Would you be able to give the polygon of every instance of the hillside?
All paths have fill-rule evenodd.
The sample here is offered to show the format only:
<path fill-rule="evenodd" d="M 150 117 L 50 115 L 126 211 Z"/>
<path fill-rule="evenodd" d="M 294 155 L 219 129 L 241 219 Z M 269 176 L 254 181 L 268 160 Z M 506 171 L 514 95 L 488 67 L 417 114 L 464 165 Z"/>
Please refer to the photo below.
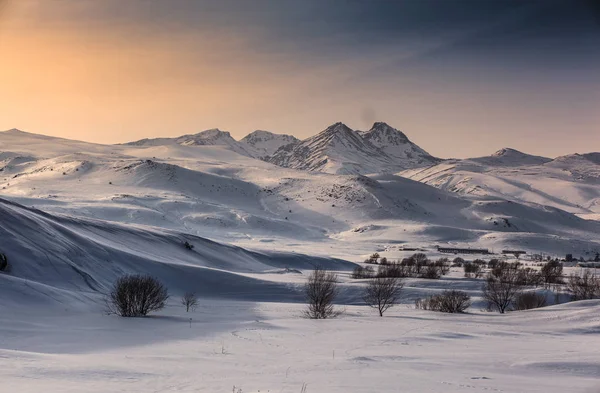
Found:
<path fill-rule="evenodd" d="M 462 195 L 484 197 L 491 196 L 521 203 L 528 202 L 551 206 L 573 213 L 587 215 L 600 212 L 600 164 L 597 160 L 598 153 L 580 155 L 576 154 L 552 159 L 527 155 L 514 150 L 504 149 L 492 156 L 461 160 L 450 160 L 428 168 L 402 171 L 399 175 L 448 191 Z"/>

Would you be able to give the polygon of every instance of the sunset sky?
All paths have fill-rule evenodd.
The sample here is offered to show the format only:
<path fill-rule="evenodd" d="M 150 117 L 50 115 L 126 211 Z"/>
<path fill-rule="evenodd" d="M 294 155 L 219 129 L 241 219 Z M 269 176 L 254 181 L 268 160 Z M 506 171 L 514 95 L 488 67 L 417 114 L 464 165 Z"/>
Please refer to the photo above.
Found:
<path fill-rule="evenodd" d="M 442 158 L 486 155 L 507 146 L 534 154 L 554 156 L 576 152 L 600 151 L 600 9 L 597 1 L 555 0 L 531 1 L 299 0 L 0 0 L 0 130 L 15 128 L 31 132 L 101 143 L 118 143 L 150 137 L 183 135 L 217 127 L 239 139 L 256 128 L 308 138 L 338 120 L 355 129 L 367 129 L 375 121 L 384 121 L 401 130 L 424 149 Z"/>

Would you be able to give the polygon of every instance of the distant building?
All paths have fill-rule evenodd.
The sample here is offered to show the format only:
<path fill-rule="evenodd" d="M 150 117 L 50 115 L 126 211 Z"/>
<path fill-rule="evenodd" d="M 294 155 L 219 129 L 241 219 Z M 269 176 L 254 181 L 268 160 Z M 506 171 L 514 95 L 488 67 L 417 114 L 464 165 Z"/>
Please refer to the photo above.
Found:
<path fill-rule="evenodd" d="M 513 256 L 518 257 L 521 255 L 527 254 L 527 252 L 522 250 L 502 250 L 502 254 L 509 255 L 515 255 Z"/>
<path fill-rule="evenodd" d="M 490 254 L 490 253 L 488 249 L 484 249 L 462 248 L 442 247 L 438 247 L 438 252 L 444 253 L 457 254 Z"/>

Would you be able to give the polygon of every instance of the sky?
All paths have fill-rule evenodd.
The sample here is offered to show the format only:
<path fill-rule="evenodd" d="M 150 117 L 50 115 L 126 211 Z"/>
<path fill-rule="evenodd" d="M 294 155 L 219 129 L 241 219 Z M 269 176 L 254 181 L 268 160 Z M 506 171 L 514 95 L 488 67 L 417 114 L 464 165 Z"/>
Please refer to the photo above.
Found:
<path fill-rule="evenodd" d="M 506 146 L 530 153 L 552 157 L 577 152 L 600 151 L 600 1 L 589 0 L 234 0 L 0 0 L 0 130 L 15 128 L 30 132 L 101 143 L 120 143 L 144 138 L 178 136 L 216 127 L 239 139 L 257 128 L 307 138 L 340 120 L 353 129 L 368 130 L 374 121 L 384 121 L 406 133 L 410 139 L 439 158 L 484 156 Z"/>

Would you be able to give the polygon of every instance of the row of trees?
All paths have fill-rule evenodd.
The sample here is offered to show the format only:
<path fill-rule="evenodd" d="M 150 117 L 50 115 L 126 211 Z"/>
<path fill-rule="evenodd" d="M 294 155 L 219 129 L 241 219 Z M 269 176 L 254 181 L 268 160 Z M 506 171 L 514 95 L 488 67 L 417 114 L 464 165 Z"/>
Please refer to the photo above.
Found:
<path fill-rule="evenodd" d="M 534 292 L 524 292 L 526 286 L 537 286 L 541 284 L 563 284 L 562 266 L 559 262 L 549 261 L 539 272 L 529 268 L 524 268 L 517 264 L 501 263 L 489 272 L 482 288 L 483 297 L 487 300 L 490 307 L 496 308 L 501 314 L 511 308 L 518 310 L 544 306 L 546 302 L 545 297 L 543 299 Z M 566 288 L 571 295 L 573 300 L 582 300 L 600 298 L 600 278 L 589 270 L 585 270 L 582 274 L 571 273 L 566 282 Z"/>
<path fill-rule="evenodd" d="M 521 310 L 545 306 L 546 302 L 545 296 L 524 289 L 532 284 L 527 277 L 530 271 L 516 264 L 500 263 L 489 272 L 482 288 L 482 295 L 491 307 L 504 314 L 509 309 Z M 112 313 L 125 317 L 139 317 L 164 308 L 169 297 L 167 288 L 159 281 L 153 277 L 141 275 L 127 275 L 118 279 L 106 299 L 107 308 Z M 333 305 L 339 293 L 338 280 L 336 273 L 317 268 L 309 275 L 304 288 L 307 304 L 305 316 L 312 319 L 326 319 L 336 316 L 338 312 Z M 397 304 L 400 299 L 404 284 L 403 276 L 379 274 L 370 278 L 364 290 L 362 298 L 367 305 L 376 309 L 381 317 L 390 308 Z M 470 296 L 463 291 L 448 290 L 439 294 L 417 300 L 415 304 L 419 309 L 453 313 L 464 312 L 471 304 Z M 568 278 L 566 285 L 574 300 L 582 300 L 600 298 L 600 278 L 587 269 L 581 275 L 571 274 Z M 193 292 L 187 292 L 180 300 L 186 311 L 194 310 L 198 304 L 198 298 Z M 556 281 L 556 277 L 562 277 L 562 270 L 549 262 L 545 273 L 540 274 L 546 279 Z M 392 264 L 387 267 L 406 267 L 400 264 Z"/>
<path fill-rule="evenodd" d="M 370 266 L 363 267 L 357 265 L 352 274 L 352 278 L 360 279 L 380 277 L 412 278 L 438 279 L 442 276 L 448 274 L 450 270 L 450 263 L 448 258 L 441 258 L 434 262 L 429 260 L 424 253 L 417 253 L 410 257 L 399 261 L 392 261 L 382 258 L 378 262 L 379 266 L 377 272 Z M 374 253 L 367 261 L 377 261 L 374 257 L 379 255 Z"/>

